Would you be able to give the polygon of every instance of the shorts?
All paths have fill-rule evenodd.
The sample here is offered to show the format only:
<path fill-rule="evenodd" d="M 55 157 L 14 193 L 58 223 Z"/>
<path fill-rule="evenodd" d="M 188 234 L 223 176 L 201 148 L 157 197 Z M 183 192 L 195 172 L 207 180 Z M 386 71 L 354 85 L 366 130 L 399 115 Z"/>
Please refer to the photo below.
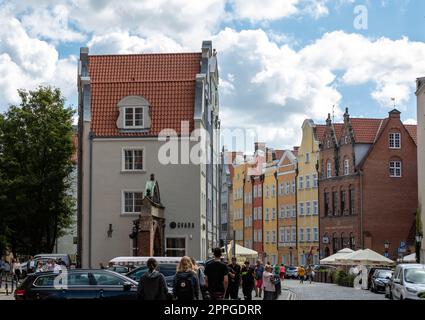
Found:
<path fill-rule="evenodd" d="M 257 280 L 256 281 L 256 287 L 262 289 L 262 287 L 263 281 L 259 279 Z"/>

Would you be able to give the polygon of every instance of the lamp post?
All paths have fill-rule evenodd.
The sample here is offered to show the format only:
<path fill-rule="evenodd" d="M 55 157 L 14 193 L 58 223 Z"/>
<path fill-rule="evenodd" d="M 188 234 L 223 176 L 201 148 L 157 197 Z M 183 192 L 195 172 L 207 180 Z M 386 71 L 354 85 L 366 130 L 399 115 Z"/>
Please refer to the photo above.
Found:
<path fill-rule="evenodd" d="M 419 263 L 420 263 L 420 258 L 421 242 L 422 244 L 423 237 L 422 233 L 418 233 L 416 236 L 416 262 Z"/>

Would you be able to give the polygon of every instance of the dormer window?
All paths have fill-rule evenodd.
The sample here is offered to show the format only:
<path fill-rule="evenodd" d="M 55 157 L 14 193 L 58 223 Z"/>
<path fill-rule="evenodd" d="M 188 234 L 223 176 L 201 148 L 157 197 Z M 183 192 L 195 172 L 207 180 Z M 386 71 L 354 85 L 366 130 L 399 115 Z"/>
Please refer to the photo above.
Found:
<path fill-rule="evenodd" d="M 400 149 L 401 147 L 401 134 L 399 133 L 390 133 L 389 136 L 389 148 L 392 149 Z"/>
<path fill-rule="evenodd" d="M 150 106 L 149 102 L 141 96 L 127 96 L 120 100 L 117 105 L 119 111 L 119 115 L 116 123 L 118 128 L 124 131 L 129 130 L 134 131 L 134 130 L 138 131 L 149 130 L 151 126 L 150 111 L 149 113 Z"/>
<path fill-rule="evenodd" d="M 327 162 L 327 178 L 331 178 L 332 176 L 332 169 L 331 162 L 329 159 Z"/>
<path fill-rule="evenodd" d="M 124 108 L 125 112 L 125 119 L 124 128 L 143 128 L 143 108 L 141 107 L 126 107 Z"/>
<path fill-rule="evenodd" d="M 346 159 L 344 161 L 344 175 L 349 175 L 350 173 L 350 168 L 349 161 L 350 160 Z"/>
<path fill-rule="evenodd" d="M 347 144 L 348 144 L 348 136 L 345 136 L 344 139 L 344 143 Z"/>

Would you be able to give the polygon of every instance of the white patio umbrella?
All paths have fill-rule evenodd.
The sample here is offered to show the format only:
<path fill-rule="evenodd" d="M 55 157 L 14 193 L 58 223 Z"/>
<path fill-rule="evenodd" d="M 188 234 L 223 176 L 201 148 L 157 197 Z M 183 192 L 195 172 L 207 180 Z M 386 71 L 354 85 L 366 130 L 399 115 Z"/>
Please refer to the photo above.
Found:
<path fill-rule="evenodd" d="M 235 253 L 238 263 L 244 263 L 246 259 L 251 260 L 255 260 L 258 256 L 258 252 L 254 250 L 244 247 L 238 244 L 235 244 Z M 232 257 L 233 253 L 233 241 L 231 241 L 229 245 L 227 247 L 227 255 L 228 257 Z M 225 250 L 225 247 L 223 247 L 222 250 Z"/>
<path fill-rule="evenodd" d="M 337 259 L 336 263 L 337 262 L 344 265 L 393 265 L 395 262 L 374 251 L 369 249 L 365 249 L 363 250 L 359 250 L 357 251 Z"/>
<path fill-rule="evenodd" d="M 414 263 L 418 262 L 416 260 L 416 253 L 413 253 L 409 255 L 403 257 L 402 262 L 407 263 Z"/>
<path fill-rule="evenodd" d="M 340 250 L 336 253 L 332 255 L 320 260 L 320 264 L 327 265 L 334 265 L 339 263 L 336 263 L 336 260 L 354 252 L 354 251 L 349 248 L 345 248 L 341 250 Z"/>

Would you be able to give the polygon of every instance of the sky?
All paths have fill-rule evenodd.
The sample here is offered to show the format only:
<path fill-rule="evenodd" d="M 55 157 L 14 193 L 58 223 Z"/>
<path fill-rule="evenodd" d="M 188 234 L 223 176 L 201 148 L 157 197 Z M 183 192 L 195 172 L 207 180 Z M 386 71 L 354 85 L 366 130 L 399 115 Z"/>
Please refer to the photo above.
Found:
<path fill-rule="evenodd" d="M 61 89 L 69 105 L 76 108 L 77 100 L 77 67 L 80 47 L 88 47 L 92 54 L 110 54 L 164 52 L 199 52 L 203 40 L 211 40 L 218 53 L 220 84 L 220 115 L 222 128 L 255 130 L 258 139 L 272 147 L 282 149 L 301 144 L 301 124 L 308 118 L 322 124 L 330 112 L 336 121 L 340 121 L 346 107 L 352 117 L 384 118 L 396 104 L 405 123 L 416 123 L 415 79 L 425 76 L 425 0 L 169 0 L 130 0 L 126 1 L 100 0 L 0 0 L 0 112 L 4 112 L 10 104 L 19 103 L 17 89 L 33 89 L 40 85 L 52 85 Z"/>

